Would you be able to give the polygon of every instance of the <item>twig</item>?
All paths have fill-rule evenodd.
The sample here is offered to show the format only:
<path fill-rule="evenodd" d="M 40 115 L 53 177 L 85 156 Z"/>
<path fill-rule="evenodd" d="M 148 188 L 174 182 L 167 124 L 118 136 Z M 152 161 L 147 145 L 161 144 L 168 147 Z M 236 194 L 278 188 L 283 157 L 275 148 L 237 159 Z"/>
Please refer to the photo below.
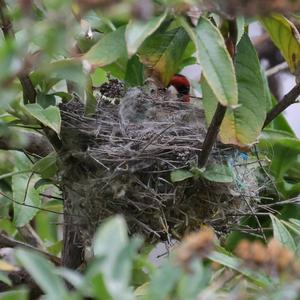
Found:
<path fill-rule="evenodd" d="M 201 168 L 205 166 L 214 144 L 218 135 L 220 127 L 225 115 L 226 111 L 226 107 L 218 103 L 218 105 L 216 111 L 210 124 L 202 146 L 202 151 L 199 158 L 199 167 Z"/>
<path fill-rule="evenodd" d="M 51 195 L 50 195 L 43 193 L 39 193 L 39 195 L 49 199 L 53 199 L 61 201 L 65 201 L 64 200 L 62 197 L 58 197 Z"/>
<path fill-rule="evenodd" d="M 14 203 L 18 205 L 21 205 L 27 207 L 32 208 L 43 211 L 52 213 L 62 215 L 63 215 L 65 214 L 60 212 L 54 211 L 40 207 L 32 205 L 31 205 L 17 201 L 8 196 L 2 192 L 0 190 L 0 195 L 1 195 L 6 198 L 13 202 Z"/>
<path fill-rule="evenodd" d="M 13 248 L 18 247 L 24 247 L 28 249 L 33 250 L 42 254 L 48 257 L 54 264 L 59 265 L 61 264 L 60 258 L 35 247 L 20 241 L 18 241 L 12 238 L 7 236 L 0 232 L 0 248 L 5 247 L 9 247 Z"/>
<path fill-rule="evenodd" d="M 10 135 L 6 135 L 0 138 L 0 149 L 4 150 L 8 150 L 25 151 L 31 154 L 35 154 L 39 156 L 44 157 L 53 151 L 54 149 L 50 143 L 49 143 L 48 139 L 41 135 L 30 132 L 26 132 L 15 130 L 17 131 L 12 131 L 8 133 Z M 12 143 L 10 142 L 11 138 L 9 137 L 15 135 L 13 134 L 18 134 L 28 141 L 27 142 L 24 146 L 24 143 L 20 142 L 16 142 Z"/>
<path fill-rule="evenodd" d="M 27 242 L 26 243 L 34 247 L 43 251 L 45 251 L 47 250 L 43 242 L 36 232 L 35 231 L 30 224 L 27 224 L 21 227 L 18 227 L 18 231 L 22 237 L 23 240 Z"/>
<path fill-rule="evenodd" d="M 281 113 L 288 107 L 293 104 L 297 103 L 297 99 L 300 94 L 300 84 L 298 84 L 290 90 L 283 98 L 283 99 L 274 106 L 268 113 L 264 124 L 263 127 L 264 128 L 268 125 Z"/>
<path fill-rule="evenodd" d="M 217 138 L 223 119 L 224 119 L 227 108 L 219 103 L 218 103 L 216 111 L 210 124 L 202 146 L 202 151 L 199 157 L 199 167 L 201 168 L 205 166 L 214 144 Z M 237 28 L 236 20 L 228 20 L 229 29 L 228 36 L 226 42 L 227 49 L 231 56 L 232 60 L 234 60 L 236 51 Z"/>
<path fill-rule="evenodd" d="M 23 100 L 25 104 L 30 103 L 35 103 L 36 99 L 36 92 L 34 88 L 33 84 L 28 74 L 21 74 L 23 75 L 18 75 L 18 77 L 21 83 L 23 90 Z M 1 28 L 6 39 L 13 38 L 15 37 L 12 24 L 10 18 L 8 17 L 6 4 L 4 0 L 0 0 L 0 14 Z"/>
<path fill-rule="evenodd" d="M 287 69 L 288 68 L 288 64 L 285 62 L 282 63 L 277 65 L 267 70 L 265 73 L 267 77 L 270 77 L 282 71 Z"/>

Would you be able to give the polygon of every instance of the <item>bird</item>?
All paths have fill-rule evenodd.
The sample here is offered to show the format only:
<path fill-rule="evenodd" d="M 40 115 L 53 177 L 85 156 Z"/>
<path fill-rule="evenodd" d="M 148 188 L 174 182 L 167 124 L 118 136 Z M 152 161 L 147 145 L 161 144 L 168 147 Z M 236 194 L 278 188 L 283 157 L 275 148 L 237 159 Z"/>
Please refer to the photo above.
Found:
<path fill-rule="evenodd" d="M 190 101 L 190 94 L 189 96 L 190 90 L 190 84 L 188 80 L 184 75 L 180 74 L 175 74 L 171 79 L 169 83 L 168 87 L 172 86 L 176 89 L 178 98 L 180 98 L 182 102 L 184 102 L 189 103 Z"/>

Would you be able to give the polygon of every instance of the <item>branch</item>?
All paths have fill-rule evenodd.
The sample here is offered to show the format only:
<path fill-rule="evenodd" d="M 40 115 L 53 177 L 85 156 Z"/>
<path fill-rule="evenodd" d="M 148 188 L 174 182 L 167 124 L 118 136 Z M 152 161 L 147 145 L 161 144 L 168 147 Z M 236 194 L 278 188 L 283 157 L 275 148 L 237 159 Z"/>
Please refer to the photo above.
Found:
<path fill-rule="evenodd" d="M 0 232 L 0 248 L 7 247 L 13 248 L 17 247 L 21 247 L 29 249 L 40 253 L 44 255 L 51 261 L 55 264 L 57 265 L 61 265 L 61 261 L 60 258 L 49 253 L 32 246 L 7 236 Z"/>
<path fill-rule="evenodd" d="M 47 251 L 47 250 L 43 242 L 36 232 L 35 231 L 30 224 L 25 224 L 24 226 L 20 227 L 17 228 L 19 233 L 24 241 L 29 245 L 33 246 L 34 247 L 43 251 Z"/>
<path fill-rule="evenodd" d="M 284 96 L 282 100 L 275 105 L 267 114 L 267 116 L 264 124 L 263 127 L 264 128 L 268 125 L 281 113 L 288 107 L 291 105 L 296 103 L 297 101 L 297 99 L 300 94 L 300 84 L 297 84 L 289 93 Z"/>
<path fill-rule="evenodd" d="M 24 74 L 22 75 L 18 75 L 18 77 L 21 83 L 23 91 L 23 100 L 25 104 L 30 103 L 35 103 L 36 99 L 36 92 L 33 85 L 31 80 L 28 74 Z M 6 39 L 15 38 L 15 35 L 13 29 L 12 23 L 9 17 L 8 18 L 7 8 L 6 4 L 4 0 L 0 0 L 0 14 L 1 28 Z"/>
<path fill-rule="evenodd" d="M 10 280 L 11 280 L 12 286 L 10 286 L 2 282 L 0 282 L 0 291 L 2 292 L 15 290 L 17 286 L 26 286 L 26 288 L 30 291 L 29 298 L 30 299 L 40 299 L 43 293 L 42 292 L 39 286 L 35 283 L 31 277 L 24 269 L 21 269 L 16 271 L 6 272 L 6 273 Z"/>
<path fill-rule="evenodd" d="M 30 154 L 34 154 L 38 156 L 44 157 L 50 153 L 54 150 L 52 146 L 49 142 L 47 138 L 41 135 L 28 132 L 22 132 L 22 137 L 27 141 L 26 143 L 22 142 L 15 141 L 13 137 L 7 136 L 7 135 L 0 137 L 0 149 L 4 150 L 8 150 L 25 151 Z M 15 132 L 16 136 L 20 133 Z M 14 133 L 13 131 L 11 135 L 15 134 Z M 23 140 L 21 139 L 16 139 L 19 140 Z"/>
<path fill-rule="evenodd" d="M 226 111 L 227 108 L 219 103 L 218 104 L 216 111 L 210 124 L 204 141 L 202 146 L 202 150 L 201 154 L 199 158 L 199 164 L 200 168 L 204 167 L 206 165 L 207 161 L 217 137 L 220 127 L 225 115 Z"/>
<path fill-rule="evenodd" d="M 267 70 L 266 71 L 265 73 L 267 77 L 270 77 L 278 73 L 287 69 L 288 69 L 288 64 L 286 62 L 282 62 L 284 63 L 281 63 Z"/>
<path fill-rule="evenodd" d="M 199 164 L 200 168 L 204 167 L 206 164 L 215 142 L 220 129 L 220 127 L 225 116 L 227 108 L 219 103 L 212 120 L 210 124 L 202 146 L 202 151 L 199 158 Z M 237 29 L 236 19 L 228 21 L 229 27 L 228 37 L 226 39 L 226 45 L 227 49 L 233 61 L 234 60 L 236 51 Z"/>

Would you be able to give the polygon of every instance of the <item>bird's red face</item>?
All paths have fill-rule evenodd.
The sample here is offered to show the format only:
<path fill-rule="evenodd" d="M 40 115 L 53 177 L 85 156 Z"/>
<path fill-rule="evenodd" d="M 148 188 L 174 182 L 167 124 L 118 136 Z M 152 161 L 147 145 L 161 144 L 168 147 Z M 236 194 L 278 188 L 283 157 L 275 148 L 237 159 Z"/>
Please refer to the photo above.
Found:
<path fill-rule="evenodd" d="M 172 78 L 169 84 L 169 86 L 173 86 L 177 91 L 179 96 L 183 102 L 190 102 L 189 91 L 190 93 L 190 84 L 187 78 L 184 76 L 180 74 L 175 74 Z"/>

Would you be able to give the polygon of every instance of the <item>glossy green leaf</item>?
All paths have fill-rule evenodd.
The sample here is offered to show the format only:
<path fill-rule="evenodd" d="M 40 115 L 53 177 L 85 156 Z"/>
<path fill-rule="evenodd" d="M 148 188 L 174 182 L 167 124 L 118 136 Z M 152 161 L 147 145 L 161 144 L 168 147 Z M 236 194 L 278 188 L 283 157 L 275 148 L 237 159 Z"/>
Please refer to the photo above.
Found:
<path fill-rule="evenodd" d="M 127 55 L 126 47 L 125 42 L 125 25 L 116 30 L 105 35 L 86 53 L 83 55 L 82 59 L 87 61 L 95 67 L 100 67 L 109 65 L 118 60 L 122 56 Z"/>
<path fill-rule="evenodd" d="M 148 21 L 132 20 L 131 19 L 126 28 L 125 35 L 126 44 L 129 57 L 130 57 L 136 53 L 139 48 L 146 39 L 148 37 L 156 31 L 162 23 L 166 17 L 167 13 L 165 13 L 160 16 L 154 18 Z"/>
<path fill-rule="evenodd" d="M 57 157 L 56 153 L 52 152 L 45 157 L 41 159 L 35 163 L 32 170 L 35 172 L 40 174 L 42 178 L 47 179 L 45 178 L 49 178 L 53 176 L 57 173 L 58 169 L 57 164 Z"/>
<path fill-rule="evenodd" d="M 180 71 L 179 68 L 186 48 L 190 40 L 188 35 L 185 30 L 181 27 L 176 27 L 170 29 L 160 30 L 156 32 L 147 39 L 146 40 L 141 47 L 138 53 L 141 61 L 152 71 L 152 74 L 159 78 L 166 87 L 174 74 Z"/>
<path fill-rule="evenodd" d="M 33 117 L 40 122 L 45 126 L 50 128 L 55 131 L 58 135 L 60 134 L 61 120 L 60 111 L 58 107 L 54 106 L 50 106 L 45 109 L 44 109 L 39 105 L 35 103 L 33 104 L 27 104 L 25 107 L 26 111 Z"/>
<path fill-rule="evenodd" d="M 13 203 L 14 211 L 14 224 L 18 227 L 24 226 L 26 224 L 34 217 L 38 210 L 38 209 L 33 207 L 39 207 L 41 204 L 41 200 L 38 191 L 34 189 L 35 180 L 29 176 L 24 174 L 20 174 L 12 176 L 12 184 L 13 198 L 15 202 Z"/>
<path fill-rule="evenodd" d="M 215 97 L 222 105 L 234 108 L 238 103 L 238 93 L 237 84 L 233 62 L 227 50 L 223 37 L 217 27 L 213 25 L 211 21 L 201 16 L 197 27 L 193 29 L 185 22 L 183 22 L 183 26 L 187 31 L 194 42 L 197 50 L 196 54 L 203 71 L 203 74 L 209 86 Z"/>
<path fill-rule="evenodd" d="M 274 216 L 275 215 L 270 214 L 270 217 L 272 221 L 273 233 L 274 238 L 276 239 L 286 247 L 295 252 L 297 248 L 295 244 L 295 242 L 292 236 L 285 226 L 282 223 L 279 219 Z"/>
<path fill-rule="evenodd" d="M 186 170 L 182 170 L 178 169 L 180 170 L 175 170 L 171 172 L 171 181 L 175 183 L 176 182 L 180 182 L 186 180 L 186 179 L 194 177 L 194 174 L 191 172 Z"/>
<path fill-rule="evenodd" d="M 67 292 L 67 291 L 60 277 L 56 274 L 54 266 L 52 264 L 39 254 L 31 252 L 27 250 L 23 249 L 17 249 L 15 253 L 16 258 L 18 259 L 21 264 L 27 271 L 44 292 L 50 299 L 63 299 Z"/>
<path fill-rule="evenodd" d="M 263 125 L 266 117 L 267 107 L 267 97 L 265 84 L 266 84 L 262 76 L 259 60 L 255 50 L 248 36 L 245 34 L 238 45 L 236 59 L 236 73 L 238 84 L 238 90 L 239 96 L 238 103 L 238 107 L 234 108 L 228 107 L 227 111 L 220 130 L 220 136 L 223 143 L 228 144 L 232 144 L 242 146 L 249 145 L 255 142 L 260 134 Z M 205 77 L 201 81 L 204 99 L 203 101 L 206 117 L 209 124 L 213 116 L 217 105 L 217 100 Z"/>
<path fill-rule="evenodd" d="M 127 65 L 125 77 L 125 83 L 129 86 L 133 86 L 131 87 L 138 86 L 143 86 L 144 84 L 144 73 L 145 71 L 144 66 L 139 60 L 137 56 L 133 56 L 128 62 Z"/>
<path fill-rule="evenodd" d="M 54 95 L 48 95 L 40 92 L 40 93 L 37 94 L 36 102 L 43 108 L 47 108 L 47 107 L 52 105 L 52 106 L 56 104 L 56 100 Z"/>
<path fill-rule="evenodd" d="M 205 171 L 203 173 L 203 177 L 208 180 L 210 181 L 222 183 L 229 183 L 233 182 L 233 175 L 232 171 L 230 167 L 222 164 L 211 164 L 213 165 L 209 165 Z"/>
<path fill-rule="evenodd" d="M 289 66 L 291 72 L 295 74 L 298 73 L 299 64 L 300 58 L 300 36 L 298 31 L 295 25 L 282 15 L 277 14 L 273 14 L 273 15 L 266 17 L 261 18 L 260 20 L 262 24 L 270 36 L 275 45 L 278 47 Z"/>

